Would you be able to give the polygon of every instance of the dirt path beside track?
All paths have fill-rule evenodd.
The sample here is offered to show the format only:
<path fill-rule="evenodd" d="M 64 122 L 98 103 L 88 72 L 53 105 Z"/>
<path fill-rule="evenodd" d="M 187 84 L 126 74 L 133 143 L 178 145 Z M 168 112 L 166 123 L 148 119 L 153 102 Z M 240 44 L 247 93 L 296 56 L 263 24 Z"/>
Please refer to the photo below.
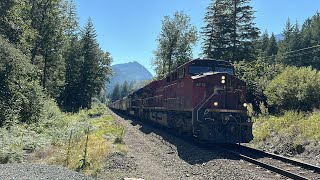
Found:
<path fill-rule="evenodd" d="M 165 180 L 188 179 L 198 180 L 203 179 L 287 179 L 277 175 L 243 161 L 230 156 L 220 151 L 211 151 L 200 148 L 181 139 L 171 135 L 163 130 L 154 128 L 150 124 L 146 124 L 125 116 L 121 117 L 114 113 L 110 109 L 110 113 L 117 121 L 117 122 L 127 128 L 127 131 L 124 139 L 129 150 L 127 154 L 116 152 L 112 153 L 106 160 L 107 165 L 105 169 L 98 175 L 98 179 L 107 179 L 138 178 L 149 180 Z"/>

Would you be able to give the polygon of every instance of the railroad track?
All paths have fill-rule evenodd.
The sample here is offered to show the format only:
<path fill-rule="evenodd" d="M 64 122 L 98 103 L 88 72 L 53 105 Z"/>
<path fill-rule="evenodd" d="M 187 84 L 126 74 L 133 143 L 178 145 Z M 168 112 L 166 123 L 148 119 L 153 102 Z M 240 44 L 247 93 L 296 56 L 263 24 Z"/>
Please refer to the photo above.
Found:
<path fill-rule="evenodd" d="M 190 136 L 183 136 L 179 135 L 176 131 L 171 131 L 166 128 L 162 128 L 160 126 L 157 128 L 176 137 L 184 140 L 206 149 L 211 149 L 221 148 L 230 153 L 242 159 L 251 163 L 259 166 L 266 169 L 292 179 L 303 180 L 320 180 L 320 167 L 299 161 L 295 160 L 282 156 L 271 153 L 266 152 L 248 147 L 234 144 L 228 145 L 210 145 L 206 142 L 202 142 L 194 138 L 190 138 Z M 139 121 L 136 118 L 135 121 L 141 124 L 146 125 L 144 124 L 150 125 L 152 123 Z"/>
<path fill-rule="evenodd" d="M 226 145 L 222 147 L 222 148 L 234 155 L 246 161 L 259 166 L 292 179 L 303 180 L 312 180 L 316 179 L 320 180 L 320 167 L 306 163 L 281 156 L 248 147 L 239 145 Z"/>

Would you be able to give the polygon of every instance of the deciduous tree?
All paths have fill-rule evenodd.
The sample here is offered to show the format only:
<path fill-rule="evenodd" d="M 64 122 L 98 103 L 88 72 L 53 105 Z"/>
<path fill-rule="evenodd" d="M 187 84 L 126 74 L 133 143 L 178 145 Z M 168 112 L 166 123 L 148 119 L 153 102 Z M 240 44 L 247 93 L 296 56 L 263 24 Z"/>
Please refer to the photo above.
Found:
<path fill-rule="evenodd" d="M 190 17 L 182 12 L 176 12 L 173 17 L 165 16 L 162 22 L 162 29 L 160 34 L 157 39 L 158 45 L 157 49 L 154 52 L 154 58 L 152 63 L 155 68 L 157 78 L 163 78 L 166 74 L 171 72 L 177 67 L 188 61 L 192 59 L 192 46 L 196 44 L 197 39 L 197 35 L 196 28 L 190 24 Z"/>

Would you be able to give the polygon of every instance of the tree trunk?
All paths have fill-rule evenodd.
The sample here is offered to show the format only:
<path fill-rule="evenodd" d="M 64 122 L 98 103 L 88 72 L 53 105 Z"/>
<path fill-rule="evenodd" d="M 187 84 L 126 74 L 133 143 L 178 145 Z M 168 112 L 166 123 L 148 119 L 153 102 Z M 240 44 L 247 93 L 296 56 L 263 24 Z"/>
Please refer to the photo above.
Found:
<path fill-rule="evenodd" d="M 34 48 L 33 47 L 32 53 L 31 64 L 35 65 L 33 64 L 35 63 L 34 60 L 35 62 L 35 57 L 37 53 L 38 45 L 37 41 Z"/>
<path fill-rule="evenodd" d="M 236 56 L 235 58 L 236 48 L 236 36 L 237 38 L 236 33 L 237 33 L 236 30 L 237 30 L 236 27 L 237 29 L 236 24 L 236 19 L 237 11 L 236 13 L 237 7 L 237 0 L 233 0 L 234 4 L 234 8 L 233 19 L 233 36 L 234 34 L 233 41 L 232 56 L 232 60 L 234 63 Z"/>
<path fill-rule="evenodd" d="M 42 85 L 44 89 L 46 88 L 46 84 L 47 72 L 47 62 L 48 56 L 46 51 L 44 58 L 44 63 L 43 76 Z"/>

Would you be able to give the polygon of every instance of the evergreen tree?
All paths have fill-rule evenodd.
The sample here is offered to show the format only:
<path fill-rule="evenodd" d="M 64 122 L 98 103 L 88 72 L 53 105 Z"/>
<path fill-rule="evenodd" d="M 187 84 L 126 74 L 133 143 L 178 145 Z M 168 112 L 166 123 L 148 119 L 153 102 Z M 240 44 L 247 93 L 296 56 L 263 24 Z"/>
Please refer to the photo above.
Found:
<path fill-rule="evenodd" d="M 80 72 L 81 77 L 80 78 L 80 102 L 82 108 L 91 108 L 91 100 L 94 96 L 98 95 L 107 80 L 111 70 L 110 71 L 111 58 L 109 53 L 105 53 L 101 50 L 99 48 L 96 38 L 96 33 L 92 22 L 90 17 L 83 31 L 81 39 L 83 61 L 81 65 Z"/>
<path fill-rule="evenodd" d="M 228 48 L 230 44 L 230 40 L 229 35 L 231 32 L 231 24 L 230 17 L 226 10 L 228 6 L 227 2 L 223 0 L 217 0 L 211 2 L 207 8 L 207 11 L 204 18 L 205 26 L 206 27 L 202 27 L 203 40 L 202 47 L 204 56 L 210 58 L 219 59 L 223 59 L 228 58 Z"/>
<path fill-rule="evenodd" d="M 303 48 L 307 48 L 311 47 L 315 45 L 314 41 L 312 37 L 312 33 L 313 29 L 312 27 L 314 23 L 312 19 L 308 18 L 304 23 L 301 30 L 302 46 Z M 309 50 L 307 53 L 302 54 L 303 64 L 301 65 L 306 66 L 312 65 L 315 68 L 320 69 L 320 64 L 319 66 L 320 61 L 314 61 L 319 55 L 317 57 L 315 52 Z M 320 26 L 320 23 L 319 24 Z"/>
<path fill-rule="evenodd" d="M 119 84 L 117 83 L 115 86 L 111 95 L 111 98 L 112 102 L 113 102 L 120 99 L 121 97 L 121 88 Z"/>
<path fill-rule="evenodd" d="M 301 29 L 302 39 L 302 46 L 305 47 L 311 47 L 312 45 L 312 21 L 309 17 L 303 24 Z"/>
<path fill-rule="evenodd" d="M 302 26 L 301 35 L 303 47 L 304 48 L 311 48 L 303 51 L 303 52 L 300 53 L 303 61 L 302 60 L 302 65 L 305 66 L 311 66 L 319 70 L 320 70 L 320 47 L 318 46 L 320 43 L 319 38 L 320 40 L 320 14 L 318 11 L 315 15 L 310 18 L 308 18 Z M 315 47 L 313 48 L 310 47 Z"/>
<path fill-rule="evenodd" d="M 267 56 L 268 52 L 267 54 L 267 50 L 269 43 L 269 36 L 267 31 L 265 31 L 260 39 L 261 42 L 259 43 L 261 43 L 259 48 L 260 50 L 260 56 L 265 57 L 263 56 Z"/>
<path fill-rule="evenodd" d="M 64 49 L 67 49 L 66 44 L 65 37 L 65 33 L 66 29 L 64 19 L 65 10 L 63 4 L 64 0 L 56 0 L 52 1 L 48 0 L 33 0 L 29 2 L 31 6 L 30 15 L 31 24 L 32 28 L 36 30 L 37 34 L 31 42 L 30 52 L 31 56 L 31 63 L 35 65 L 39 68 L 39 73 L 41 81 L 41 85 L 45 88 L 51 97 L 58 98 L 63 90 L 64 83 L 65 67 L 65 63 L 63 55 L 64 53 Z"/>
<path fill-rule="evenodd" d="M 204 29 L 203 33 L 205 37 L 203 44 L 204 54 L 210 57 L 215 57 L 227 60 L 235 61 L 244 60 L 249 61 L 255 58 L 255 54 L 254 43 L 258 37 L 259 29 L 255 27 L 255 23 L 253 21 L 255 17 L 253 15 L 254 12 L 249 4 L 250 0 L 218 0 L 214 1 L 209 5 L 207 13 L 205 17 L 206 27 L 202 28 Z"/>
<path fill-rule="evenodd" d="M 74 36 L 78 35 L 76 33 L 78 30 L 78 25 L 79 27 L 78 21 L 78 17 L 77 12 L 76 5 L 74 0 L 66 0 L 64 4 L 63 3 L 63 8 L 65 12 L 63 18 L 64 20 L 65 32 L 67 36 L 69 42 L 71 42 L 74 37 Z"/>
<path fill-rule="evenodd" d="M 290 19 L 288 17 L 288 20 L 286 22 L 285 27 L 282 33 L 283 37 L 283 40 L 280 42 L 279 47 L 279 53 L 277 59 L 279 59 L 279 61 L 285 63 L 283 64 L 288 64 L 288 60 L 289 61 L 287 54 L 286 56 L 286 52 L 289 52 L 291 48 L 292 37 L 293 31 L 293 26 Z"/>
<path fill-rule="evenodd" d="M 122 84 L 121 89 L 121 97 L 126 97 L 124 96 L 128 95 L 129 91 L 129 86 L 127 81 L 126 81 Z"/>
<path fill-rule="evenodd" d="M 274 58 L 278 51 L 278 47 L 276 39 L 274 33 L 272 33 L 267 47 L 266 52 L 267 52 L 267 56 L 270 56 L 272 60 L 272 61 L 276 58 Z"/>
<path fill-rule="evenodd" d="M 0 35 L 0 113 L 0 127 L 5 125 L 9 127 L 14 124 L 19 122 L 30 123 L 36 122 L 40 119 L 43 105 L 43 96 L 44 98 L 43 90 L 36 80 L 36 71 L 34 66 L 30 64 L 28 58 L 21 51 L 16 49 L 12 44 L 10 44 L 4 39 Z"/>
<path fill-rule="evenodd" d="M 249 4 L 251 0 L 230 0 L 233 7 L 231 11 L 232 13 L 232 32 L 230 36 L 231 38 L 232 53 L 231 60 L 234 61 L 244 60 L 249 61 L 255 59 L 254 41 L 258 38 L 259 30 L 255 25 L 253 21 L 255 17 L 253 16 L 254 12 Z"/>
<path fill-rule="evenodd" d="M 35 36 L 37 32 L 31 25 L 32 21 L 31 16 L 31 0 L 2 0 L 0 3 L 0 34 L 11 42 L 15 44 L 25 54 L 29 53 L 30 48 Z"/>
<path fill-rule="evenodd" d="M 157 49 L 154 53 L 155 58 L 152 63 L 155 68 L 157 78 L 163 78 L 166 74 L 171 72 L 177 67 L 183 64 L 188 61 L 192 58 L 192 46 L 196 44 L 197 39 L 197 35 L 196 28 L 190 24 L 190 17 L 182 12 L 176 12 L 173 18 L 168 17 L 170 16 L 165 16 L 162 22 L 162 30 L 157 40 L 158 41 L 158 45 Z"/>
<path fill-rule="evenodd" d="M 132 93 L 130 92 L 134 91 L 134 89 L 135 79 L 133 82 L 132 80 L 129 84 L 129 93 Z"/>
<path fill-rule="evenodd" d="M 303 65 L 303 60 L 301 55 L 299 52 L 295 53 L 292 53 L 292 51 L 298 50 L 302 48 L 303 48 L 302 43 L 302 38 L 299 26 L 297 22 L 293 25 L 290 20 L 291 19 L 288 19 L 284 28 L 283 33 L 284 38 L 283 41 L 281 41 L 279 49 L 281 60 L 284 64 L 290 65 L 299 66 Z"/>
<path fill-rule="evenodd" d="M 80 42 L 76 39 L 74 39 L 71 43 L 69 48 L 66 54 L 66 66 L 65 77 L 66 77 L 64 90 L 60 98 L 60 103 L 62 106 L 64 110 L 73 112 L 78 110 L 81 106 L 80 97 L 79 99 L 80 93 L 80 73 L 81 65 L 83 61 L 83 57 L 81 54 L 81 49 Z"/>

